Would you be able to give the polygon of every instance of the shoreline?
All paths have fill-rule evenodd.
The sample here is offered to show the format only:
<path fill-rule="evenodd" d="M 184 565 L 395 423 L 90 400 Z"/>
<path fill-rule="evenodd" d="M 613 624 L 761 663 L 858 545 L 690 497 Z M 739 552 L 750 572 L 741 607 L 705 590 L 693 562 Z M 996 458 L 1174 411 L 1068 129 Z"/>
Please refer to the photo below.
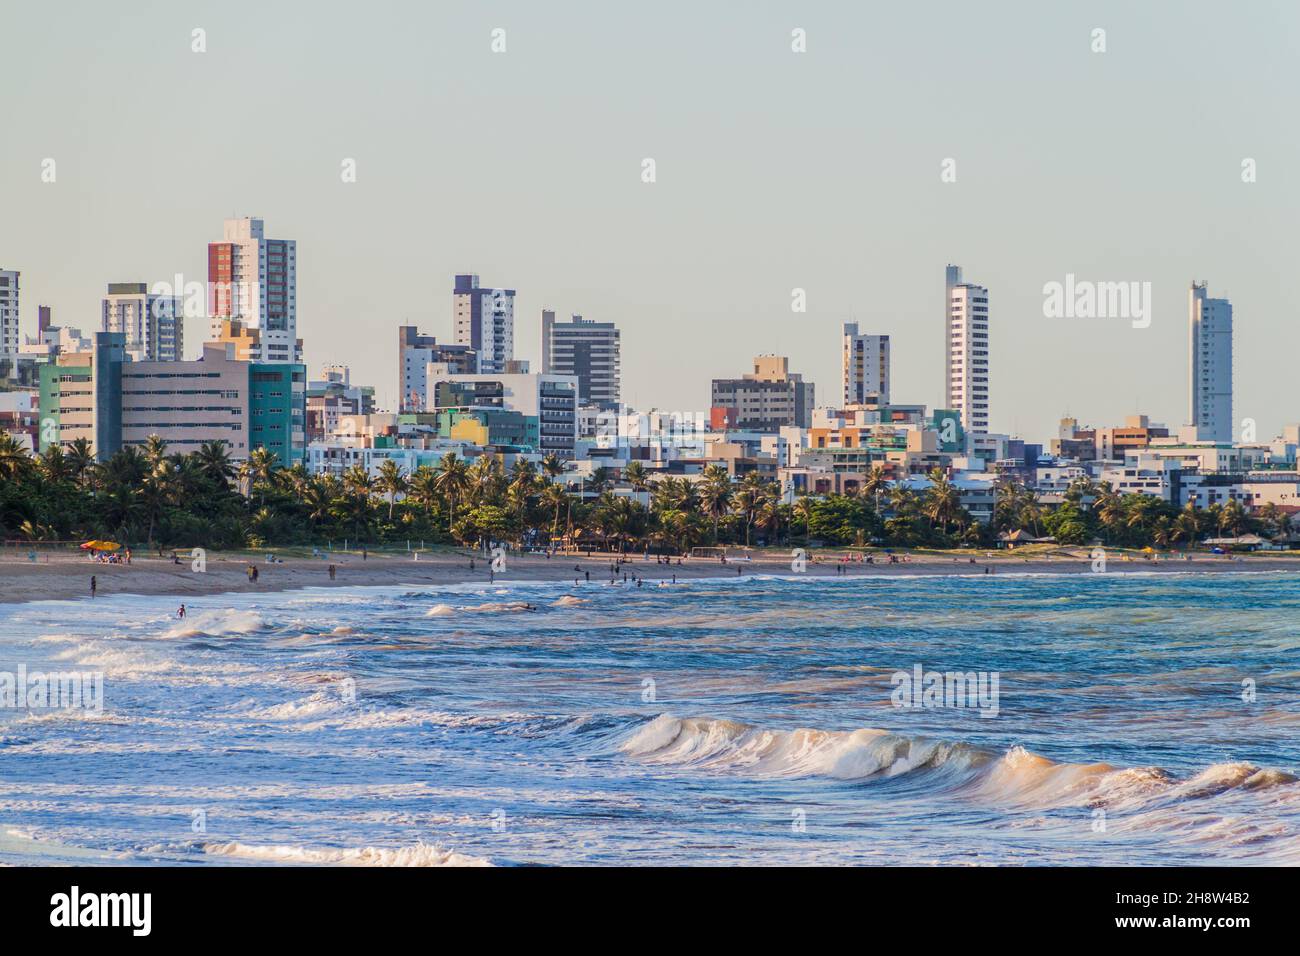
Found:
<path fill-rule="evenodd" d="M 247 555 L 209 554 L 206 572 L 193 572 L 187 559 L 177 566 L 168 558 L 136 556 L 130 565 L 97 564 L 78 554 L 39 555 L 36 563 L 9 553 L 0 558 L 0 605 L 51 600 L 90 600 L 89 577 L 96 576 L 98 596 L 169 595 L 182 601 L 189 597 L 225 593 L 274 592 L 314 588 L 377 586 L 491 584 L 585 582 L 607 584 L 612 556 L 509 554 L 506 570 L 490 580 L 488 559 L 476 553 L 472 572 L 469 553 L 425 552 L 418 559 L 385 555 L 334 555 L 337 579 L 330 581 L 327 560 L 291 556 L 271 564 Z M 618 570 L 643 578 L 649 586 L 672 580 L 724 579 L 757 575 L 839 579 L 848 578 L 946 576 L 990 577 L 1032 574 L 1091 574 L 1091 562 L 1086 555 L 1022 558 L 1003 552 L 978 556 L 972 565 L 969 552 L 958 556 L 932 554 L 912 555 L 907 563 L 846 563 L 844 574 L 837 574 L 838 561 L 809 562 L 801 575 L 792 571 L 788 554 L 761 554 L 749 561 L 729 561 L 725 566 L 715 559 L 695 558 L 665 566 L 635 555 Z M 1109 557 L 1106 574 L 1215 573 L 1255 573 L 1300 571 L 1300 557 L 1244 556 L 1240 560 L 1201 556 L 1191 560 L 1125 560 L 1118 555 Z M 246 570 L 250 562 L 258 568 L 259 582 L 248 582 Z"/>

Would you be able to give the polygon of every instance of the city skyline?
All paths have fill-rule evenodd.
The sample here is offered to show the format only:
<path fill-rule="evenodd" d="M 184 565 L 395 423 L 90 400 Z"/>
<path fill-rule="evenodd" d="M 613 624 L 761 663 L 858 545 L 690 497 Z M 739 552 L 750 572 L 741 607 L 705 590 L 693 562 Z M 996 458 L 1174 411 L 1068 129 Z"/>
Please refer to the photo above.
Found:
<path fill-rule="evenodd" d="M 22 48 L 6 49 L 6 69 L 35 74 L 54 56 L 74 67 L 66 78 L 49 77 L 44 113 L 19 103 L 0 173 L 10 205 L 0 240 L 0 265 L 23 272 L 23 335 L 33 334 L 37 304 L 53 305 L 56 323 L 89 330 L 107 283 L 126 277 L 204 279 L 215 221 L 230 215 L 263 216 L 274 233 L 301 241 L 299 328 L 309 369 L 345 361 L 389 409 L 399 404 L 388 342 L 400 324 L 455 341 L 445 290 L 451 275 L 473 272 L 517 290 L 515 355 L 539 360 L 539 313 L 558 304 L 623 330 L 623 400 L 636 408 L 706 409 L 709 381 L 765 352 L 782 354 L 827 396 L 837 389 L 842 324 L 891 337 L 893 400 L 938 406 L 933 320 L 940 304 L 933 273 L 945 262 L 961 263 L 994 296 L 996 319 L 990 430 L 1040 439 L 1065 415 L 1102 423 L 1140 412 L 1176 426 L 1186 419 L 1186 286 L 1202 277 L 1236 307 L 1236 418 L 1254 418 L 1263 436 L 1296 419 L 1278 356 L 1299 342 L 1282 277 L 1291 260 L 1288 223 L 1299 194 L 1283 173 L 1300 155 L 1295 132 L 1270 120 L 1286 102 L 1268 78 L 1300 25 L 1295 10 L 1264 6 L 1252 27 L 1208 6 L 1040 11 L 1022 35 L 981 24 L 976 13 L 948 6 L 950 32 L 926 32 L 920 13 L 890 10 L 882 21 L 844 7 L 829 15 L 765 9 L 735 25 L 717 11 L 701 11 L 689 32 L 655 20 L 614 48 L 599 16 L 554 27 L 525 6 L 409 12 L 411 37 L 388 36 L 395 53 L 373 78 L 328 76 L 329 52 L 353 28 L 327 6 L 312 40 L 289 48 L 270 74 L 299 67 L 334 95 L 313 100 L 278 94 L 310 120 L 290 140 L 251 114 L 246 121 L 266 148 L 231 152 L 220 130 L 190 129 L 165 160 L 124 160 L 120 136 L 94 105 L 131 77 L 105 71 L 96 90 L 82 94 L 100 37 L 149 46 L 166 76 L 133 105 L 143 115 L 187 115 L 207 109 L 215 83 L 252 90 L 242 66 L 295 33 L 291 14 L 268 10 L 255 36 L 238 28 L 245 5 L 205 14 L 206 52 L 191 52 L 191 15 L 114 16 L 89 8 L 71 24 L 32 24 Z M 380 89 L 396 105 L 436 107 L 449 76 L 464 109 L 480 106 L 538 149 L 495 151 L 468 162 L 421 135 L 357 108 Z M 1042 287 L 1073 273 L 1100 281 L 1150 281 L 1153 322 L 1143 330 L 1113 319 L 1045 319 Z M 853 77 L 869 90 L 876 68 L 860 62 L 854 37 L 890 35 L 874 55 L 918 80 L 847 124 L 815 101 L 838 77 Z M 1220 127 L 1212 149 L 1185 152 L 1177 104 L 1193 104 Z M 1230 74 L 1204 75 L 1190 54 L 1211 44 L 1252 49 Z M 543 69 L 565 55 L 608 75 L 604 89 L 582 88 L 577 68 Z M 1126 152 L 1082 134 L 1094 119 L 1138 145 Z M 684 76 L 645 81 L 641 72 L 671 49 Z M 725 91 L 734 107 L 721 115 L 734 144 L 703 127 Z M 752 90 L 721 81 L 720 64 L 754 69 Z M 955 35 L 974 32 L 985 46 L 979 75 Z M 190 357 L 206 338 L 205 319 L 186 320 Z M 62 107 L 88 133 L 81 139 L 52 124 Z M 957 78 L 981 119 L 946 97 Z M 594 108 L 608 123 L 597 138 L 579 119 Z M 567 114 L 546 108 L 546 92 L 574 101 Z M 320 99 L 334 102 L 350 124 L 322 117 Z M 490 31 L 507 30 L 507 52 L 492 53 Z M 702 235 L 681 225 L 696 213 L 712 224 Z M 807 53 L 791 52 L 794 28 L 807 30 Z M 414 57 L 421 36 L 446 57 Z M 1084 93 L 1092 111 L 1081 125 L 1071 111 Z M 656 159 L 656 182 L 641 181 L 644 158 Z M 1091 31 L 1106 29 L 1106 52 L 1093 52 Z M 43 159 L 57 161 L 56 181 L 41 181 Z M 807 312 L 790 311 L 794 289 L 806 295 Z M 1068 78 L 1051 65 L 1060 56 L 1072 58 Z M 340 179 L 344 161 L 355 162 L 355 183 Z M 1164 93 L 1159 114 L 1140 93 Z M 1243 181 L 1245 159 L 1257 165 L 1256 181 Z M 708 157 L 688 148 L 702 133 Z M 936 136 L 929 118 L 951 127 Z"/>

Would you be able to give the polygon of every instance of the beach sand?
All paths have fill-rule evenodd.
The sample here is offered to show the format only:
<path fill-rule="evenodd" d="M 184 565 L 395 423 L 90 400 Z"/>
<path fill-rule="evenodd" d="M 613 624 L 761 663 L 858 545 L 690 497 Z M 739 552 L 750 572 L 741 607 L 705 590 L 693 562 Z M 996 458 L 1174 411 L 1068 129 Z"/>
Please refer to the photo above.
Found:
<path fill-rule="evenodd" d="M 421 553 L 418 562 L 409 555 L 347 553 L 333 556 L 338 576 L 331 582 L 326 559 L 291 556 L 271 565 L 262 555 L 208 553 L 205 572 L 193 571 L 188 557 L 176 565 L 168 558 L 134 555 L 130 565 L 97 564 L 79 553 L 38 554 L 36 562 L 11 550 L 0 556 L 0 604 L 44 600 L 89 599 L 90 575 L 96 576 L 99 596 L 126 594 L 170 594 L 182 601 L 188 596 L 226 592 L 277 591 L 301 588 L 388 585 L 441 585 L 474 582 L 489 583 L 489 560 L 481 554 L 474 554 L 475 571 L 469 569 L 470 552 L 447 550 Z M 1086 548 L 1048 558 L 1038 555 L 1027 559 L 1007 552 L 981 552 L 973 553 L 911 555 L 907 563 L 847 563 L 845 577 L 867 577 L 946 574 L 983 576 L 987 565 L 995 575 L 1017 573 L 1093 573 Z M 792 573 L 790 551 L 756 552 L 752 561 L 688 558 L 668 566 L 635 554 L 618 572 L 643 577 L 648 584 L 676 576 L 678 580 Z M 1106 573 L 1300 571 L 1300 555 L 1244 555 L 1236 559 L 1201 554 L 1189 562 L 1169 557 L 1153 562 L 1108 551 Z M 590 571 L 592 583 L 609 581 L 612 555 L 540 555 L 510 553 L 505 572 L 494 575 L 496 583 L 585 580 L 583 572 Z M 805 573 L 811 577 L 840 577 L 835 569 L 840 552 L 823 551 L 820 562 L 809 559 Z M 251 562 L 259 569 L 258 583 L 249 583 L 246 570 Z"/>

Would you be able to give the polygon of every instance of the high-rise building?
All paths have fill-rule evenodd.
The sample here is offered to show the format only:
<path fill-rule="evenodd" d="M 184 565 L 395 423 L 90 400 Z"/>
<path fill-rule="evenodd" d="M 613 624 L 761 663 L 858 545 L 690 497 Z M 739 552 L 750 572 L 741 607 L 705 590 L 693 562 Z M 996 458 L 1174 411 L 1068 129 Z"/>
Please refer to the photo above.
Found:
<path fill-rule="evenodd" d="M 471 347 L 477 352 L 479 374 L 502 373 L 513 358 L 514 339 L 513 328 L 514 290 L 481 288 L 476 274 L 457 274 L 455 278 L 453 298 L 453 327 L 455 344 Z"/>
<path fill-rule="evenodd" d="M 814 384 L 804 382 L 801 375 L 788 372 L 788 357 L 765 355 L 754 358 L 754 372 L 739 379 L 714 379 L 712 383 L 711 421 L 722 421 L 737 429 L 776 433 L 783 426 L 810 427 L 814 405 Z"/>
<path fill-rule="evenodd" d="M 5 377 L 12 375 L 20 349 L 19 332 L 19 271 L 0 269 L 0 376 Z"/>
<path fill-rule="evenodd" d="M 211 320 L 210 338 L 215 341 L 223 338 L 223 322 L 236 322 L 251 334 L 253 353 L 250 358 L 255 361 L 301 363 L 302 342 L 297 336 L 296 291 L 296 240 L 265 239 L 263 220 L 246 217 L 225 220 L 223 241 L 208 244 L 209 315 Z"/>
<path fill-rule="evenodd" d="M 620 401 L 620 331 L 614 323 L 586 320 L 574 313 L 569 323 L 557 322 L 553 311 L 543 310 L 541 323 L 542 372 L 576 376 L 579 382 L 580 402 L 608 409 L 617 407 Z"/>
<path fill-rule="evenodd" d="M 843 347 L 842 364 L 843 402 L 845 406 L 871 403 L 888 404 L 890 400 L 890 341 L 888 335 L 860 334 L 857 323 L 845 323 L 843 327 Z"/>
<path fill-rule="evenodd" d="M 981 435 L 988 433 L 989 387 L 989 336 L 988 289 L 975 284 L 962 282 L 960 266 L 947 265 L 945 280 L 945 407 L 959 413 L 963 428 L 968 434 Z"/>
<path fill-rule="evenodd" d="M 1198 439 L 1219 442 L 1232 442 L 1233 436 L 1232 305 L 1228 299 L 1208 298 L 1206 282 L 1193 282 L 1189 294 L 1190 355 L 1189 368 L 1189 418 Z"/>
<path fill-rule="evenodd" d="M 151 294 L 146 283 L 110 283 L 102 303 L 101 332 L 122 332 L 125 336 L 126 349 L 135 361 L 180 361 L 183 357 L 183 309 L 181 300 L 178 296 Z"/>
<path fill-rule="evenodd" d="M 398 406 L 399 412 L 423 412 L 430 408 L 428 384 L 431 365 L 435 378 L 450 375 L 478 374 L 478 352 L 469 345 L 439 344 L 434 336 L 421 334 L 415 326 L 399 326 L 399 382 L 401 387 Z"/>

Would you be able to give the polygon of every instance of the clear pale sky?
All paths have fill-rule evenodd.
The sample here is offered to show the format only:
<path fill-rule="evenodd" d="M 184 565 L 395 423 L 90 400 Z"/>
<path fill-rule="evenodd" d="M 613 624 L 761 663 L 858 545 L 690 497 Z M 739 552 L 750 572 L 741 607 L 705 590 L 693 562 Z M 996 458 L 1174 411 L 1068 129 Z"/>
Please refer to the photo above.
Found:
<path fill-rule="evenodd" d="M 756 353 L 779 352 L 817 386 L 819 405 L 837 400 L 841 322 L 892 335 L 894 401 L 938 404 L 942 380 L 943 268 L 950 261 L 991 290 L 993 429 L 1045 440 L 1065 413 L 1102 425 L 1139 410 L 1173 426 L 1186 419 L 1187 285 L 1198 278 L 1235 304 L 1236 419 L 1256 418 L 1261 439 L 1300 417 L 1294 369 L 1300 343 L 1295 270 L 1300 209 L 1300 3 L 1043 3 L 401 2 L 144 2 L 8 3 L 0 33 L 0 267 L 22 270 L 23 334 L 33 334 L 38 302 L 54 306 L 55 322 L 95 330 L 106 282 L 205 279 L 205 251 L 228 215 L 262 216 L 270 237 L 297 239 L 299 327 L 313 378 L 325 362 L 346 362 L 389 408 L 395 397 L 395 327 L 408 322 L 449 341 L 452 274 L 478 271 L 484 284 L 516 288 L 516 355 L 538 362 L 539 314 L 544 306 L 622 325 L 625 400 L 641 408 L 705 409 L 710 377 L 743 374 Z M 1044 318 L 1043 283 L 1079 279 L 1152 282 L 1155 318 L 1146 330 L 1122 320 Z M 187 354 L 196 355 L 207 324 L 194 318 L 186 326 Z M 794 287 L 807 290 L 808 312 L 790 312 Z M 206 29 L 207 53 L 190 52 L 193 28 Z M 657 183 L 641 182 L 642 158 L 656 159 Z M 807 30 L 807 53 L 791 52 L 793 28 Z M 357 160 L 357 183 L 340 181 L 343 159 Z M 41 161 L 56 159 L 57 182 L 41 183 Z M 957 182 L 940 182 L 941 162 L 956 159 Z M 1106 29 L 1106 53 L 1092 53 L 1092 29 Z M 506 53 L 491 52 L 492 29 L 506 30 Z M 1257 182 L 1242 183 L 1241 161 L 1256 160 Z"/>

